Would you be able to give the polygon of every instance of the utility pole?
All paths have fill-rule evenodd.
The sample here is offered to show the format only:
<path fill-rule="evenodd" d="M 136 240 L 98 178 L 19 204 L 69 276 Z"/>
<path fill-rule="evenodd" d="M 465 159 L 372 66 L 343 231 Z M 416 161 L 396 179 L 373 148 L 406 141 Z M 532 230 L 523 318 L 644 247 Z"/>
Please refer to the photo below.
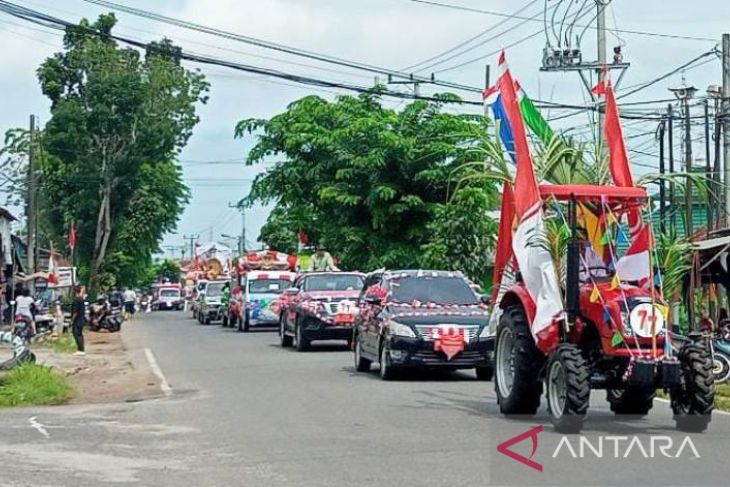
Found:
<path fill-rule="evenodd" d="M 669 169 L 669 173 L 673 175 L 675 171 L 674 164 L 673 128 L 673 108 L 670 103 L 668 106 L 668 147 Z M 675 205 L 674 207 L 675 199 L 675 183 L 670 181 L 669 188 L 669 205 L 671 221 L 670 226 L 673 234 L 676 234 L 676 228 Z"/>
<path fill-rule="evenodd" d="M 28 159 L 27 189 L 28 193 L 27 216 L 27 274 L 33 274 L 36 270 L 35 260 L 36 248 L 36 215 L 37 211 L 36 190 L 35 159 L 36 120 L 35 115 L 30 115 L 30 122 L 29 131 L 30 139 Z M 34 280 L 30 280 L 29 283 L 32 292 L 35 293 L 35 285 Z"/>
<path fill-rule="evenodd" d="M 602 67 L 607 65 L 606 42 L 606 18 L 605 14 L 606 0 L 596 0 L 597 6 L 597 57 L 598 63 L 601 67 L 598 71 L 598 75 L 599 83 L 604 82 L 607 74 L 607 71 Z M 599 105 L 598 116 L 598 141 L 603 136 L 604 114 Z"/>
<path fill-rule="evenodd" d="M 664 118 L 660 123 L 658 131 L 658 136 L 660 144 L 659 147 L 659 170 L 662 177 L 659 184 L 660 214 L 660 228 L 663 235 L 666 231 L 665 223 L 666 213 L 666 195 L 665 182 L 663 178 L 666 171 L 665 162 L 665 127 L 666 121 Z"/>
<path fill-rule="evenodd" d="M 229 201 L 228 205 L 230 208 L 234 208 L 238 209 L 241 213 L 242 219 L 241 242 L 240 246 L 241 248 L 241 255 L 245 254 L 246 246 L 246 223 L 245 206 L 238 204 L 231 204 Z"/>
<path fill-rule="evenodd" d="M 197 235 L 183 236 L 183 240 L 189 241 L 190 253 L 190 258 L 191 262 L 193 260 L 195 255 L 194 248 L 194 244 L 196 240 L 200 238 L 199 235 L 195 234 Z"/>
<path fill-rule="evenodd" d="M 684 124 L 684 147 L 685 171 L 691 174 L 692 166 L 692 150 L 690 109 L 689 102 L 693 97 L 697 90 L 692 86 L 687 86 L 683 77 L 682 84 L 679 88 L 671 88 L 669 89 L 682 104 Z M 692 197 L 693 185 L 691 179 L 687 179 L 685 190 L 685 233 L 687 237 L 691 236 L 694 232 L 692 215 Z"/>
<path fill-rule="evenodd" d="M 722 67 L 723 73 L 722 96 L 722 112 L 723 134 L 724 172 L 724 181 L 725 185 L 724 192 L 725 195 L 724 214 L 726 225 L 728 224 L 728 214 L 730 211 L 730 34 L 726 33 L 722 37 Z"/>
<path fill-rule="evenodd" d="M 711 162 L 710 133 L 709 101 L 707 98 L 706 98 L 704 101 L 704 112 L 705 146 L 705 156 L 706 160 L 705 169 L 705 181 L 708 182 L 712 181 L 712 166 Z M 707 219 L 707 228 L 708 236 L 713 227 L 713 208 L 710 200 L 707 205 L 707 210 L 706 215 Z M 711 191 L 712 191 L 712 184 L 708 183 Z"/>

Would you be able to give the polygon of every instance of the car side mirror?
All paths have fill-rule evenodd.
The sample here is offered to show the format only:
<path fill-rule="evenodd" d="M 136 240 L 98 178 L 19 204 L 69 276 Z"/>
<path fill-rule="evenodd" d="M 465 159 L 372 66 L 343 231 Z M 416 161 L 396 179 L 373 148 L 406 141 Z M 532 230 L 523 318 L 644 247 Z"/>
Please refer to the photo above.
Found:
<path fill-rule="evenodd" d="M 480 300 L 482 304 L 486 305 L 490 305 L 491 303 L 491 295 L 487 294 L 483 294 L 480 296 Z"/>

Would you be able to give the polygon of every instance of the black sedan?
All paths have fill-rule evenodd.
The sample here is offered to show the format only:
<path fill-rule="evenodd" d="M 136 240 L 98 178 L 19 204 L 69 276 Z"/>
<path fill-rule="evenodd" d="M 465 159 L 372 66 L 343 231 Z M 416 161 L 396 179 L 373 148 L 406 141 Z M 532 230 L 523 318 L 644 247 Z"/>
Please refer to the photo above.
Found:
<path fill-rule="evenodd" d="M 385 272 L 369 275 L 358 301 L 359 312 L 354 332 L 354 358 L 357 371 L 367 371 L 373 362 L 380 363 L 380 377 L 387 380 L 396 376 L 399 370 L 409 367 L 424 367 L 443 368 L 452 370 L 474 368 L 479 379 L 490 380 L 493 374 L 491 355 L 493 338 L 489 337 L 487 299 L 476 294 L 462 274 L 457 272 L 416 270 Z"/>

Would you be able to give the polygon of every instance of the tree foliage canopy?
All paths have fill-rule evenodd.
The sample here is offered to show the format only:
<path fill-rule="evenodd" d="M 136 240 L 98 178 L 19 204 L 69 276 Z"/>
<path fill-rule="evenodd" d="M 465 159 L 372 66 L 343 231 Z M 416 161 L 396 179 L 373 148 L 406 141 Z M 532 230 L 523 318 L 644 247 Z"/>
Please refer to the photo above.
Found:
<path fill-rule="evenodd" d="M 64 39 L 64 50 L 47 59 L 37 71 L 43 93 L 51 100 L 51 117 L 43 132 L 42 182 L 41 191 L 51 201 L 50 222 L 57 237 L 65 236 L 70 220 L 76 221 L 78 232 L 78 256 L 82 269 L 87 271 L 93 284 L 99 273 L 114 273 L 118 285 L 131 284 L 142 277 L 164 233 L 173 229 L 189 197 L 175 158 L 190 137 L 197 122 L 196 103 L 205 102 L 208 85 L 201 73 L 187 70 L 179 64 L 179 50 L 167 40 L 150 44 L 143 57 L 138 50 L 119 47 L 109 36 L 116 22 L 114 14 L 108 14 L 91 23 L 85 19 L 78 25 L 67 29 Z"/>
<path fill-rule="evenodd" d="M 333 102 L 311 95 L 292 103 L 286 111 L 268 120 L 248 119 L 237 123 L 236 136 L 256 133 L 256 143 L 248 156 L 248 164 L 264 162 L 276 154 L 287 158 L 257 177 L 244 203 L 275 203 L 275 208 L 264 228 L 263 239 L 268 245 L 281 246 L 287 238 L 295 246 L 297 230 L 303 229 L 314 242 L 324 243 L 346 268 L 367 269 L 382 267 L 416 267 L 428 262 L 430 266 L 464 268 L 463 263 L 487 246 L 488 235 L 477 235 L 445 252 L 435 252 L 434 244 L 453 246 L 457 240 L 435 225 L 435 220 L 452 218 L 455 211 L 448 209 L 453 187 L 453 170 L 474 159 L 474 154 L 493 149 L 494 143 L 487 120 L 483 116 L 448 113 L 444 105 L 452 95 L 442 95 L 442 102 L 414 101 L 399 111 L 384 107 L 375 92 L 356 96 L 340 96 Z M 491 233 L 492 229 L 477 223 L 487 218 L 485 212 L 496 200 L 495 181 L 477 180 L 465 186 L 483 195 L 453 199 L 470 213 L 459 217 L 470 219 L 470 230 Z M 436 256 L 457 253 L 463 258 L 440 258 Z M 430 256 L 424 260 L 424 247 Z M 453 224 L 450 229 L 462 231 Z M 283 223 L 287 230 L 278 230 Z"/>

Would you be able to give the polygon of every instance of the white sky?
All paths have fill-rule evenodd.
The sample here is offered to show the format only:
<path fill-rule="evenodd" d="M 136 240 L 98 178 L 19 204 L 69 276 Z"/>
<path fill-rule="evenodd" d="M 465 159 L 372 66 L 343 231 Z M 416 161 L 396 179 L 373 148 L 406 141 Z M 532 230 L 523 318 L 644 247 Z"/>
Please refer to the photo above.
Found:
<path fill-rule="evenodd" d="M 502 20 L 494 16 L 435 7 L 403 0 L 208 0 L 116 1 L 213 27 L 321 53 L 398 70 L 430 57 L 475 35 Z M 168 236 L 163 245 L 183 245 L 182 235 L 199 234 L 202 240 L 240 234 L 241 216 L 227 205 L 246 195 L 250 180 L 263 166 L 246 167 L 241 163 L 253 141 L 232 139 L 235 122 L 248 117 L 269 117 L 283 111 L 289 103 L 312 92 L 331 98 L 335 92 L 245 74 L 218 67 L 202 67 L 212 85 L 209 104 L 200 108 L 201 121 L 181 156 L 185 177 L 192 190 L 192 200 L 181 220 L 177 234 Z M 43 60 L 61 47 L 60 35 L 0 13 L 0 131 L 27 125 L 30 112 L 38 115 L 43 123 L 49 117 L 47 100 L 42 96 L 34 72 Z M 374 75 L 319 63 L 118 13 L 117 33 L 149 41 L 165 35 L 187 50 L 294 73 L 365 85 L 373 84 Z M 723 31 L 730 31 L 730 3 L 726 0 L 697 0 L 690 5 L 680 0 L 614 0 L 607 13 L 609 28 L 719 39 Z M 715 42 L 644 36 L 611 32 L 608 37 L 609 49 L 622 41 L 625 58 L 631 65 L 622 86 L 629 86 L 657 77 L 712 48 Z M 586 95 L 576 73 L 539 73 L 545 37 L 540 35 L 507 50 L 511 69 L 531 97 L 571 104 L 584 104 Z M 492 31 L 489 36 L 505 31 L 503 35 L 433 70 L 494 52 L 542 28 L 542 23 L 513 20 Z M 94 18 L 104 10 L 81 0 L 17 0 L 24 5 L 75 22 L 81 17 Z M 458 69 L 437 74 L 437 78 L 477 86 L 484 85 L 484 64 L 496 64 L 496 55 Z M 684 73 L 688 82 L 703 91 L 708 85 L 721 83 L 720 60 L 715 59 Z M 441 2 L 512 14 L 529 0 L 435 0 Z M 625 100 L 636 101 L 670 98 L 667 88 L 682 83 L 679 73 Z M 254 242 L 268 211 L 256 207 L 247 214 L 247 240 Z M 629 147 L 652 154 L 658 150 L 651 136 L 629 137 Z M 624 125 L 627 137 L 656 129 L 656 122 L 631 122 Z M 584 59 L 595 59 L 595 32 L 589 29 L 583 40 Z M 560 127 L 586 126 L 589 118 L 584 114 L 555 123 Z M 538 0 L 521 13 L 531 17 L 543 10 L 544 0 Z M 657 166 L 656 158 L 631 153 L 634 162 Z M 705 158 L 701 139 L 696 146 L 699 158 Z M 692 137 L 704 137 L 699 126 Z M 432 87 L 421 87 L 424 94 L 434 92 Z M 463 97 L 478 100 L 478 96 L 463 93 Z M 402 101 L 392 101 L 390 106 L 399 106 Z M 636 173 L 648 171 L 637 165 Z M 590 21 L 592 13 L 580 22 Z M 558 0 L 548 0 L 549 7 Z"/>

